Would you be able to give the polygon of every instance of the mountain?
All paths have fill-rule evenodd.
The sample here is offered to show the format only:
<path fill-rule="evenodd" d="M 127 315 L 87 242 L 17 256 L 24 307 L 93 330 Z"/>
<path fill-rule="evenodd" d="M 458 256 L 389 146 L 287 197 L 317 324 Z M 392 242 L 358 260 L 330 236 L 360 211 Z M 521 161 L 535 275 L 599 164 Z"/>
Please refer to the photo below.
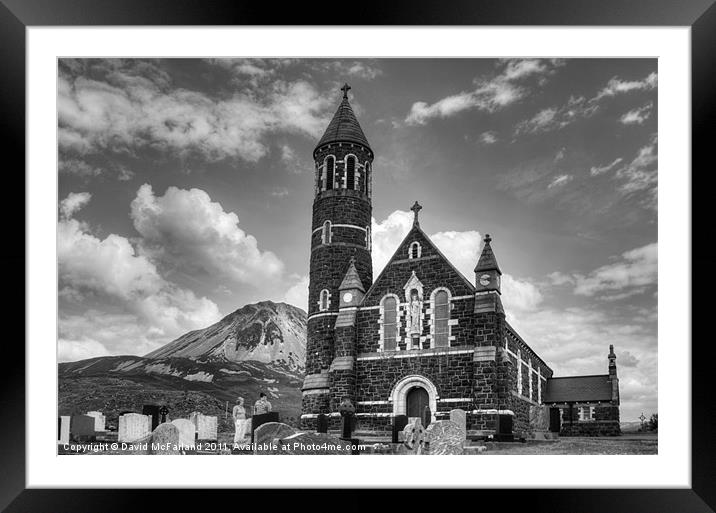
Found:
<path fill-rule="evenodd" d="M 284 365 L 288 370 L 303 372 L 305 363 L 306 339 L 306 312 L 289 304 L 266 301 L 244 306 L 207 328 L 190 332 L 162 347 L 145 355 L 148 358 L 181 357 L 211 361 L 222 360 L 233 362 L 254 361 Z"/>
<path fill-rule="evenodd" d="M 58 364 L 59 385 L 58 396 L 59 415 L 71 415 L 95 410 L 104 412 L 109 423 L 116 425 L 118 415 L 125 411 L 141 412 L 142 404 L 163 404 L 168 406 L 171 418 L 187 418 L 193 410 L 219 417 L 220 429 L 233 431 L 233 424 L 226 417 L 227 401 L 229 413 L 239 395 L 245 398 L 247 405 L 253 405 L 260 392 L 265 392 L 284 422 L 295 424 L 300 416 L 302 383 L 305 363 L 307 313 L 290 305 L 267 301 L 244 306 L 207 328 L 190 332 L 144 356 L 110 356 Z"/>

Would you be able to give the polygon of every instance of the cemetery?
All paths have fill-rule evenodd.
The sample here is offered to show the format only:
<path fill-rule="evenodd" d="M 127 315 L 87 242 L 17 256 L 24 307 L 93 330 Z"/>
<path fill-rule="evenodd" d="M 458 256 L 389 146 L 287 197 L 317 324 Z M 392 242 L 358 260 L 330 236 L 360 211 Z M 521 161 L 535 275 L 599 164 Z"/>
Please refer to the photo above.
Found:
<path fill-rule="evenodd" d="M 392 432 L 387 436 L 377 436 L 367 431 L 361 431 L 354 407 L 349 400 L 344 400 L 336 417 L 340 424 L 340 430 L 330 429 L 329 415 L 318 415 L 315 430 L 300 430 L 280 421 L 280 413 L 275 411 L 252 416 L 250 429 L 243 443 L 234 443 L 233 432 L 218 432 L 218 417 L 205 415 L 197 411 L 191 413 L 188 419 L 172 419 L 167 406 L 144 405 L 142 413 L 124 412 L 118 416 L 117 429 L 106 429 L 107 421 L 102 412 L 95 411 L 82 415 L 62 416 L 58 418 L 58 453 L 77 455 L 110 454 L 173 455 L 266 455 L 281 454 L 304 455 L 450 455 L 533 454 L 654 454 L 657 450 L 656 437 L 639 437 L 605 440 L 571 437 L 560 439 L 559 433 L 549 432 L 548 416 L 541 412 L 534 412 L 531 432 L 512 433 L 512 423 L 504 422 L 497 433 L 488 434 L 467 430 L 467 413 L 461 409 L 454 409 L 437 421 L 427 406 L 421 417 L 395 416 L 392 420 Z"/>

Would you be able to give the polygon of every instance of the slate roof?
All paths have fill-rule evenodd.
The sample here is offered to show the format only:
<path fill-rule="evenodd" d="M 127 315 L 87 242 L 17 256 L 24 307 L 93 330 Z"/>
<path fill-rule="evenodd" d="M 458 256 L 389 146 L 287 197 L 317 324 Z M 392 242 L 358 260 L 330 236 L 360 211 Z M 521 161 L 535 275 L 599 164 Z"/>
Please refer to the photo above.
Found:
<path fill-rule="evenodd" d="M 611 401 L 612 397 L 612 386 L 608 375 L 573 376 L 569 377 L 551 378 L 547 380 L 545 395 L 543 399 L 544 403 L 565 402 Z"/>
<path fill-rule="evenodd" d="M 488 234 L 485 239 L 485 243 L 477 264 L 474 270 L 476 273 L 481 271 L 492 270 L 496 270 L 501 273 L 495 256 L 490 244 L 490 239 Z"/>
<path fill-rule="evenodd" d="M 357 143 L 370 148 L 369 144 L 351 107 L 347 97 L 344 97 L 334 116 L 316 147 L 317 148 L 325 144 L 333 142 L 348 142 Z"/>
<path fill-rule="evenodd" d="M 347 272 L 340 286 L 339 285 L 339 290 L 353 289 L 357 289 L 361 291 L 361 292 L 365 292 L 365 290 L 359 276 L 354 263 L 354 259 L 352 258 Z"/>

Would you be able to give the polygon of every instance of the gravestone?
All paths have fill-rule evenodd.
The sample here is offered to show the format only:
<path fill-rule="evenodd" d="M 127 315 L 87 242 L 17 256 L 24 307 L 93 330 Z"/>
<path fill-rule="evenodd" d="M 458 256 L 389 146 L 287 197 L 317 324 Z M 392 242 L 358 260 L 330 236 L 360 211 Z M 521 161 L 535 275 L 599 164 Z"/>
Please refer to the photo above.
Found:
<path fill-rule="evenodd" d="M 261 425 L 268 422 L 279 422 L 279 416 L 278 412 L 270 412 L 265 414 L 254 415 L 251 419 L 252 420 L 250 430 L 251 428 L 251 442 L 254 443 L 254 433 L 257 428 Z"/>
<path fill-rule="evenodd" d="M 87 415 L 95 418 L 95 431 L 105 431 L 106 419 L 105 415 L 101 412 L 97 411 L 91 411 L 86 414 Z"/>
<path fill-rule="evenodd" d="M 405 415 L 397 415 L 393 418 L 392 433 L 392 443 L 400 443 L 399 435 L 403 430 L 408 423 L 408 417 Z"/>
<path fill-rule="evenodd" d="M 70 423 L 70 438 L 75 441 L 82 442 L 89 441 L 95 437 L 95 421 L 94 417 L 83 415 L 72 415 Z"/>
<path fill-rule="evenodd" d="M 189 419 L 176 419 L 171 422 L 178 430 L 178 435 L 179 445 L 184 447 L 186 449 L 193 449 L 195 445 L 196 435 L 196 427 Z"/>
<path fill-rule="evenodd" d="M 425 442 L 425 429 L 422 425 L 421 420 L 416 418 L 408 423 L 403 430 L 403 444 L 411 454 L 422 454 Z"/>
<path fill-rule="evenodd" d="M 351 455 L 351 441 L 345 441 L 327 434 L 315 433 L 305 432 L 307 433 L 297 433 L 288 437 L 275 439 L 277 449 L 271 449 L 263 454 L 316 455 Z"/>
<path fill-rule="evenodd" d="M 118 442 L 133 442 L 149 436 L 152 431 L 151 427 L 152 417 L 146 415 L 135 413 L 129 413 L 119 417 L 118 428 Z"/>
<path fill-rule="evenodd" d="M 426 430 L 427 454 L 436 455 L 442 455 L 463 454 L 465 439 L 464 432 L 456 422 L 446 420 L 442 420 L 431 424 Z"/>
<path fill-rule="evenodd" d="M 454 409 L 450 411 L 450 421 L 455 422 L 461 430 L 463 434 L 463 440 L 465 440 L 467 435 L 466 424 L 466 412 L 461 409 Z"/>
<path fill-rule="evenodd" d="M 70 440 L 70 416 L 59 416 L 58 419 L 58 443 L 63 444 L 68 444 Z"/>
<path fill-rule="evenodd" d="M 324 414 L 318 414 L 317 419 L 317 432 L 326 434 L 328 431 L 328 417 Z"/>
<path fill-rule="evenodd" d="M 152 432 L 159 424 L 160 422 L 160 407 L 157 405 L 152 405 L 144 404 L 142 410 L 142 414 L 151 416 L 151 428 Z"/>
<path fill-rule="evenodd" d="M 166 423 L 168 420 L 168 416 L 169 410 L 165 405 L 160 407 L 159 411 L 160 419 L 160 423 Z"/>
<path fill-rule="evenodd" d="M 258 447 L 262 444 L 271 444 L 274 440 L 288 437 L 296 434 L 296 430 L 292 427 L 286 424 L 278 422 L 268 422 L 260 425 L 255 431 L 254 437 L 255 441 L 254 454 L 261 454 L 268 450 L 264 447 Z"/>
<path fill-rule="evenodd" d="M 349 440 L 352 438 L 352 434 L 355 427 L 355 407 L 352 403 L 349 398 L 345 397 L 341 402 L 339 406 L 339 411 L 342 418 L 342 434 L 341 438 L 345 440 Z"/>
<path fill-rule="evenodd" d="M 161 423 L 152 433 L 150 454 L 163 455 L 176 455 L 180 454 L 179 444 L 180 436 L 179 428 L 172 423 Z"/>
<path fill-rule="evenodd" d="M 202 440 L 218 440 L 218 418 L 215 416 L 210 416 L 204 415 L 199 412 L 193 412 L 190 416 L 190 420 L 195 426 L 197 434 L 197 439 Z"/>

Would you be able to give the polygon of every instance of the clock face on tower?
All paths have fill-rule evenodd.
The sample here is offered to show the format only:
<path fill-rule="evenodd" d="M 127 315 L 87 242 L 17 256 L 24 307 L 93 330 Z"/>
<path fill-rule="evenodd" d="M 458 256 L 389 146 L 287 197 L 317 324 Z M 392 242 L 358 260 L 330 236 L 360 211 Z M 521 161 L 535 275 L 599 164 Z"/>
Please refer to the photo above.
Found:
<path fill-rule="evenodd" d="M 479 277 L 479 282 L 482 286 L 486 286 L 490 284 L 490 275 L 488 274 L 484 274 Z"/>
<path fill-rule="evenodd" d="M 346 292 L 343 296 L 342 300 L 343 298 L 344 303 L 349 303 L 351 302 L 353 298 L 353 294 L 349 292 Z"/>

